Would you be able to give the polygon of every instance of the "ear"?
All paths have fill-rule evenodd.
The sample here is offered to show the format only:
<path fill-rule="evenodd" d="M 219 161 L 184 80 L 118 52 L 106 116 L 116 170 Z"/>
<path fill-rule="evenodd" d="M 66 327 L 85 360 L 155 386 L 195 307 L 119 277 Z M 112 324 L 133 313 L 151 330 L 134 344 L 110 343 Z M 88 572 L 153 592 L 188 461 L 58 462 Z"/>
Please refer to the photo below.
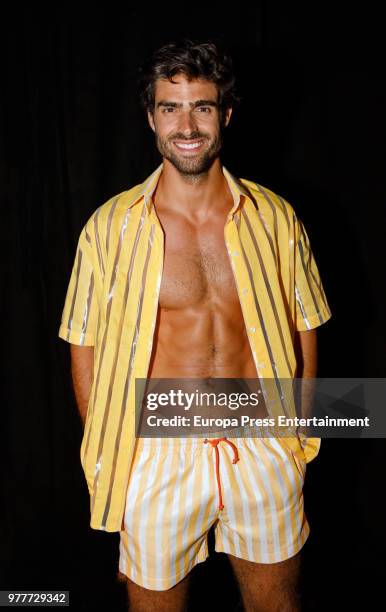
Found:
<path fill-rule="evenodd" d="M 227 127 L 228 123 L 229 124 L 233 109 L 230 107 L 225 110 L 225 111 L 223 119 L 223 123 L 224 127 Z"/>
<path fill-rule="evenodd" d="M 155 132 L 155 127 L 153 114 L 149 111 L 147 112 L 148 122 L 152 130 Z"/>
<path fill-rule="evenodd" d="M 233 108 L 229 107 L 223 112 L 221 123 L 223 128 L 226 128 L 228 124 L 231 119 L 232 112 Z"/>

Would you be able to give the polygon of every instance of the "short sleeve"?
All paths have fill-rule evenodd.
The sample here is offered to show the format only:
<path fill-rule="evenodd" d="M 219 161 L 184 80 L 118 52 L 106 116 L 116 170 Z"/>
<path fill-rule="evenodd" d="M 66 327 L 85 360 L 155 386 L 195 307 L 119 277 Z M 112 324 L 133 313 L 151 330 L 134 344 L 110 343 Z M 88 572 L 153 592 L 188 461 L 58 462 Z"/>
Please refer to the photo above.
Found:
<path fill-rule="evenodd" d="M 82 346 L 94 346 L 96 341 L 97 323 L 99 308 L 95 279 L 95 269 L 93 263 L 91 239 L 85 224 L 79 237 L 75 258 L 65 299 L 58 336 L 69 343 Z"/>
<path fill-rule="evenodd" d="M 296 318 L 295 327 L 297 331 L 302 331 L 315 328 L 321 325 L 330 319 L 331 313 L 322 284 L 318 269 L 312 252 L 307 233 L 303 224 L 298 218 L 295 222 L 295 285 L 296 307 Z"/>

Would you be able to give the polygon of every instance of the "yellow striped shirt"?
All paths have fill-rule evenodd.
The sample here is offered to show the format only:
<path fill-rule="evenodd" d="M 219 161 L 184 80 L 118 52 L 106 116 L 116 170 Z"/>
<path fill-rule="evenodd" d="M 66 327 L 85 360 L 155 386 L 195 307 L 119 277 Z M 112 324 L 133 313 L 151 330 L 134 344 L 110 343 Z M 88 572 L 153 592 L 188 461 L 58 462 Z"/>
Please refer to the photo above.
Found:
<path fill-rule="evenodd" d="M 112 198 L 95 210 L 81 231 L 62 315 L 58 337 L 75 345 L 94 346 L 94 375 L 80 455 L 90 495 L 91 528 L 112 532 L 122 530 L 129 471 L 135 443 L 135 378 L 147 378 L 153 342 L 162 272 L 164 247 L 164 235 L 153 205 L 152 196 L 163 168 L 162 163 L 144 182 Z M 292 406 L 281 406 L 280 379 L 290 379 L 296 375 L 296 360 L 294 350 L 294 332 L 317 327 L 328 320 L 331 314 L 305 228 L 288 202 L 268 189 L 249 180 L 236 178 L 222 165 L 223 172 L 235 201 L 225 223 L 224 234 L 255 364 L 260 379 L 275 379 L 279 401 L 273 402 L 273 414 L 295 414 Z M 320 439 L 308 438 L 303 449 L 297 437 L 292 442 L 293 448 L 309 461 L 319 452 Z"/>

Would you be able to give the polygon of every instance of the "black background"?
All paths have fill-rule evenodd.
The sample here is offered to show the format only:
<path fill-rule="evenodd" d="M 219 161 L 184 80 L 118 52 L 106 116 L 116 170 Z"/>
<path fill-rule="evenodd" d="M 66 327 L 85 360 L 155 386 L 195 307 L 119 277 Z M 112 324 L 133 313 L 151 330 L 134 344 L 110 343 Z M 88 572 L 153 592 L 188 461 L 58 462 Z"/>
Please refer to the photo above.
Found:
<path fill-rule="evenodd" d="M 182 35 L 201 38 L 214 37 L 225 41 L 233 56 L 243 103 L 234 114 L 225 139 L 222 162 L 236 176 L 251 179 L 279 193 L 291 202 L 307 229 L 334 318 L 320 328 L 319 376 L 335 377 L 385 377 L 385 179 L 385 77 L 382 62 L 382 21 L 370 4 L 356 8 L 318 3 L 301 4 L 260 1 L 250 5 L 240 2 L 228 7 L 220 3 L 144 5 L 136 9 L 58 6 L 47 8 L 17 6 L 2 17 L 1 30 L 1 161 L 3 274 L 2 325 L 3 345 L 1 443 L 1 589 L 69 589 L 73 610 L 125 610 L 124 586 L 116 582 L 119 534 L 99 532 L 89 528 L 89 497 L 79 458 L 82 432 L 70 381 L 69 346 L 56 336 L 80 230 L 93 211 L 113 195 L 143 181 L 161 161 L 139 102 L 135 84 L 137 65 L 156 47 Z M 381 595 L 386 541 L 382 497 L 385 455 L 384 440 L 348 440 L 323 440 L 321 453 L 308 467 L 304 494 L 311 535 L 304 548 L 303 585 L 306 611 L 374 606 Z M 212 552 L 210 559 L 192 570 L 191 610 L 236 609 L 239 596 L 226 557 Z"/>

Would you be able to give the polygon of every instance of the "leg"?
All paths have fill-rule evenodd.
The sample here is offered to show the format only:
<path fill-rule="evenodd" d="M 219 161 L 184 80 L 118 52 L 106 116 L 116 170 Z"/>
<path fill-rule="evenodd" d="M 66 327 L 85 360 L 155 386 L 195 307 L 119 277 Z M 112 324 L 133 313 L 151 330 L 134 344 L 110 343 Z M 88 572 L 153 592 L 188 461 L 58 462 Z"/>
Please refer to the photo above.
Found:
<path fill-rule="evenodd" d="M 216 551 L 228 553 L 247 610 L 258 612 L 298 612 L 300 608 L 298 585 L 300 577 L 300 551 L 308 536 L 310 529 L 304 513 L 303 500 L 304 464 L 297 462 L 288 446 L 277 439 L 263 439 L 246 438 L 237 440 L 240 461 L 232 466 L 223 452 L 222 467 L 223 496 L 225 507 L 216 526 Z"/>
<path fill-rule="evenodd" d="M 188 598 L 189 580 L 190 576 L 188 575 L 173 587 L 167 590 L 161 591 L 157 591 L 144 588 L 138 585 L 126 577 L 129 607 L 129 612 L 182 612 L 187 609 Z"/>
<path fill-rule="evenodd" d="M 299 582 L 300 574 L 301 553 L 299 552 L 291 558 L 280 562 L 265 564 L 248 561 L 228 554 L 232 568 L 238 581 L 246 612 L 300 612 Z"/>
<path fill-rule="evenodd" d="M 119 573 L 128 578 L 127 587 L 131 610 L 182 610 L 188 581 L 184 580 L 196 564 L 204 561 L 208 555 L 207 533 L 213 520 L 212 509 L 214 495 L 206 486 L 200 486 L 206 468 L 201 458 L 203 441 L 191 439 L 139 439 L 128 486 L 125 513 L 124 528 L 120 533 Z"/>

